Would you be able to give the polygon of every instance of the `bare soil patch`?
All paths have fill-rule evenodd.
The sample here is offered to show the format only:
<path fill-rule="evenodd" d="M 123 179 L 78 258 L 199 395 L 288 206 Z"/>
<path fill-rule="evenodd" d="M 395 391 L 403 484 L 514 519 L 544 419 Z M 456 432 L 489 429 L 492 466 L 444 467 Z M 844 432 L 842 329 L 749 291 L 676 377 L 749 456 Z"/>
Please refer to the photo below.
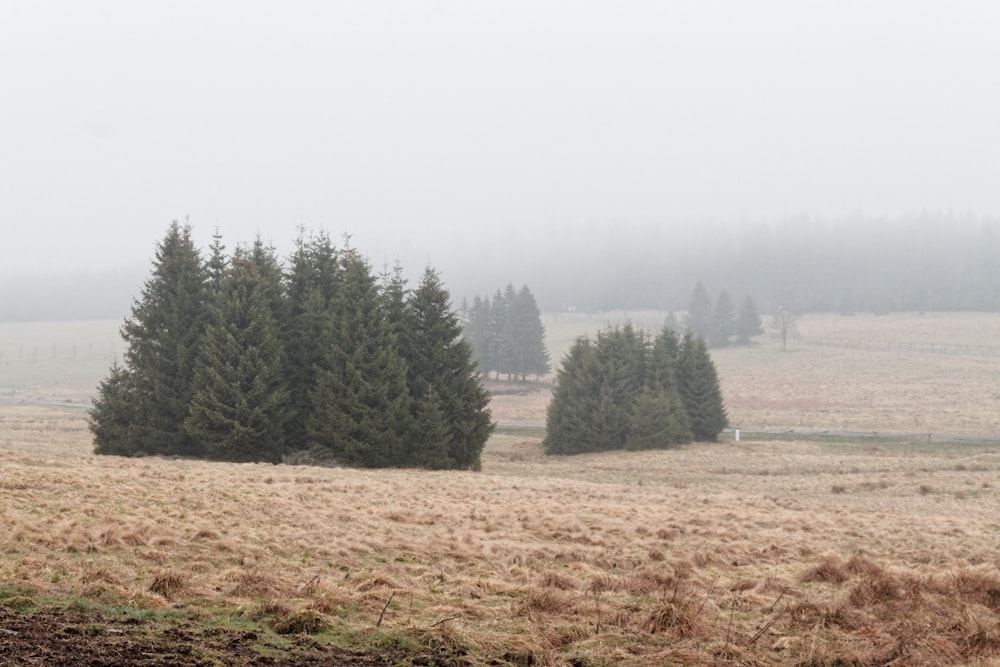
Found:
<path fill-rule="evenodd" d="M 0 665 L 23 666 L 79 665 L 117 667 L 192 666 L 205 667 L 223 665 L 255 666 L 286 665 L 298 667 L 339 665 L 358 666 L 396 665 L 401 663 L 435 665 L 466 665 L 468 661 L 441 652 L 418 655 L 402 650 L 356 652 L 317 642 L 307 637 L 296 637 L 280 646 L 270 645 L 257 632 L 213 627 L 198 622 L 182 621 L 168 626 L 125 616 L 51 608 L 26 613 L 0 607 Z"/>

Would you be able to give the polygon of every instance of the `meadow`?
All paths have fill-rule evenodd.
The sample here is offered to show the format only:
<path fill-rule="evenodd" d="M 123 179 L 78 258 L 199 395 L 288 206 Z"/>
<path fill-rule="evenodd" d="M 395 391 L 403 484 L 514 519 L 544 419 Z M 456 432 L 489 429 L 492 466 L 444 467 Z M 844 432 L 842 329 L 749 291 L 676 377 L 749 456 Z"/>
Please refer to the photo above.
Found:
<path fill-rule="evenodd" d="M 333 644 L 411 664 L 624 665 L 923 665 L 1000 663 L 1000 497 L 1000 443 L 955 440 L 762 438 L 695 444 L 667 451 L 546 458 L 534 431 L 503 428 L 488 443 L 481 472 L 380 471 L 93 456 L 83 410 L 0 402 L 0 607 L 30 613 L 55 605 L 101 613 L 93 633 L 113 638 L 129 619 L 163 631 L 193 625 L 243 633 L 261 656 L 300 655 Z M 799 324 L 804 337 L 783 352 L 770 340 L 714 353 L 731 419 L 736 426 L 1000 435 L 1000 358 L 983 353 L 945 354 L 850 348 L 850 340 L 930 342 L 985 346 L 1000 339 L 1000 315 L 808 316 Z M 38 382 L 10 357 L 17 337 L 0 327 L 5 373 L 0 379 L 0 395 L 87 398 L 84 365 L 98 366 L 96 359 L 55 358 Z M 551 387 L 543 381 L 519 385 L 492 382 L 494 417 L 505 424 L 542 424 Z M 546 318 L 550 347 L 557 360 L 577 335 L 627 318 L 658 329 L 662 313 L 620 314 Z M 226 654 L 204 647 L 198 664 L 228 664 Z M 44 326 L 32 334 L 40 349 L 52 347 Z"/>

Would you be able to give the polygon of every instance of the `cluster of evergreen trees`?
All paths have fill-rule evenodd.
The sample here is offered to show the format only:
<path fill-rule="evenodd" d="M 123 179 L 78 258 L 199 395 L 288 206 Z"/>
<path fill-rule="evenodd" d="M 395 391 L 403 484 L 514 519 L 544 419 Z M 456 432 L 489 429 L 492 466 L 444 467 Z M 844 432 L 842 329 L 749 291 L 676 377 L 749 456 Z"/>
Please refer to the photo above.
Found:
<path fill-rule="evenodd" d="M 687 329 L 697 336 L 703 337 L 710 347 L 726 347 L 734 337 L 739 344 L 749 343 L 752 337 L 763 333 L 762 321 L 752 298 L 748 294 L 737 311 L 729 294 L 725 289 L 720 292 L 713 307 L 712 301 L 702 282 L 698 281 L 690 299 L 685 323 Z"/>
<path fill-rule="evenodd" d="M 526 380 L 528 375 L 540 376 L 548 373 L 551 368 L 549 355 L 544 344 L 545 331 L 535 299 L 526 284 L 517 291 L 509 282 L 504 291 L 498 290 L 492 299 L 475 296 L 470 307 L 466 308 L 465 336 L 473 350 L 473 357 L 484 377 L 493 371 L 498 379 L 502 372 L 509 378 Z"/>
<path fill-rule="evenodd" d="M 667 326 L 654 339 L 643 330 L 627 325 L 621 328 L 610 328 L 598 333 L 595 341 L 585 337 L 578 338 L 565 357 L 557 373 L 556 387 L 548 411 L 544 447 L 547 454 L 572 454 L 619 449 L 658 449 L 692 441 L 714 441 L 727 424 L 717 373 L 703 339 L 688 332 L 681 336 Z"/>
<path fill-rule="evenodd" d="M 152 272 L 121 331 L 128 346 L 123 365 L 115 365 L 101 386 L 89 419 L 97 453 L 132 456 L 143 454 L 177 455 L 234 461 L 280 461 L 285 454 L 307 450 L 317 458 L 363 467 L 405 466 L 478 470 L 482 448 L 494 427 L 488 407 L 489 395 L 482 386 L 448 294 L 435 270 L 427 267 L 416 290 L 407 289 L 399 267 L 378 277 L 355 248 L 336 248 L 327 234 L 300 235 L 286 270 L 273 249 L 258 241 L 227 256 L 217 233 L 206 262 L 192 241 L 190 228 L 174 222 L 158 246 Z"/>

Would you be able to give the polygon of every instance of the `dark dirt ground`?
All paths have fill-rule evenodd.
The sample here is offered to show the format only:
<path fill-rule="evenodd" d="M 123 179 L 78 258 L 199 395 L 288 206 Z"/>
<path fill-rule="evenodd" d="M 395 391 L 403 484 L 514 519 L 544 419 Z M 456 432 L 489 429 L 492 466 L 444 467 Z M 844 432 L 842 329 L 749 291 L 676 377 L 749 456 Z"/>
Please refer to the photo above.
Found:
<path fill-rule="evenodd" d="M 318 643 L 308 636 L 291 637 L 288 646 L 269 645 L 254 632 L 212 627 L 188 622 L 169 626 L 132 618 L 107 618 L 96 613 L 55 608 L 26 612 L 0 607 L 0 666 L 46 666 L 56 665 L 100 667 L 105 666 L 250 666 L 273 665 L 309 666 L 331 665 L 366 666 L 403 664 L 418 665 L 464 666 L 470 664 L 460 656 L 429 652 L 421 655 L 390 651 L 377 654 L 355 652 Z"/>

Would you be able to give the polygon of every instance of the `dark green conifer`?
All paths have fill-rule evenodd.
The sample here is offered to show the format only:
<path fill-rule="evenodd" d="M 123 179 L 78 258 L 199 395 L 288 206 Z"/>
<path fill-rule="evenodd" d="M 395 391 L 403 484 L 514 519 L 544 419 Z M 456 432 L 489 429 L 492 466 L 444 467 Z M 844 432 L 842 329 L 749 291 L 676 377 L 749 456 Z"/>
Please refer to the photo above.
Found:
<path fill-rule="evenodd" d="M 494 427 L 488 407 L 489 398 L 472 361 L 472 350 L 464 338 L 458 317 L 451 307 L 450 296 L 433 268 L 427 266 L 418 285 L 407 302 L 404 327 L 400 331 L 400 349 L 407 362 L 407 380 L 411 396 L 421 398 L 431 389 L 439 404 L 448 428 L 449 458 L 453 466 L 462 469 L 479 469 L 481 452 Z M 418 400 L 417 409 L 425 402 Z"/>
<path fill-rule="evenodd" d="M 130 372 L 116 362 L 111 367 L 109 376 L 99 383 L 98 394 L 88 414 L 88 425 L 94 437 L 96 454 L 131 456 L 143 453 L 141 441 L 136 437 L 138 423 L 135 412 L 136 402 L 134 380 Z"/>
<path fill-rule="evenodd" d="M 209 316 L 209 295 L 205 268 L 191 237 L 191 228 L 174 221 L 157 247 L 152 274 L 143 287 L 140 298 L 133 303 L 132 314 L 122 326 L 121 333 L 128 346 L 125 356 L 125 368 L 132 378 L 131 402 L 135 421 L 133 432 L 143 451 L 150 454 L 199 455 L 200 451 L 182 427 L 188 415 L 198 350 Z"/>
<path fill-rule="evenodd" d="M 265 245 L 258 235 L 246 256 L 255 268 L 265 299 L 266 305 L 279 328 L 283 330 L 289 318 L 288 300 L 286 300 L 283 268 L 273 245 Z"/>
<path fill-rule="evenodd" d="M 570 348 L 557 371 L 553 396 L 547 409 L 546 432 L 543 444 L 546 454 L 571 454 L 600 451 L 607 448 L 608 430 L 605 425 L 610 397 L 600 366 L 596 347 L 588 337 L 578 337 Z"/>
<path fill-rule="evenodd" d="M 655 391 L 666 391 L 671 390 L 676 391 L 676 380 L 675 375 L 680 346 L 680 338 L 676 331 L 669 326 L 665 326 L 656 337 L 650 351 L 649 361 L 650 365 L 648 373 L 647 385 Z"/>
<path fill-rule="evenodd" d="M 622 327 L 609 328 L 597 335 L 598 358 L 613 408 L 607 416 L 610 430 L 607 448 L 616 449 L 624 447 L 629 435 L 631 417 L 636 399 L 649 382 L 650 367 L 649 362 L 650 342 L 644 331 L 627 323 Z"/>
<path fill-rule="evenodd" d="M 278 462 L 285 451 L 284 430 L 289 414 L 288 408 L 289 392 L 284 378 L 285 360 L 277 322 L 272 311 L 273 275 L 262 275 L 253 252 L 238 248 L 222 283 L 212 322 L 205 335 L 195 380 L 190 412 L 184 423 L 188 433 L 199 442 L 200 448 L 208 458 L 232 461 L 263 461 Z"/>
<path fill-rule="evenodd" d="M 453 436 L 452 429 L 433 385 L 428 385 L 425 392 L 415 403 L 415 434 L 410 442 L 411 446 L 407 464 L 425 468 L 439 470 L 456 468 L 455 462 L 450 453 Z"/>
<path fill-rule="evenodd" d="M 692 435 L 684 405 L 676 391 L 657 391 L 645 388 L 636 400 L 631 417 L 630 429 L 626 449 L 636 450 L 663 449 L 692 441 Z"/>
<path fill-rule="evenodd" d="M 405 464 L 405 438 L 412 432 L 406 376 L 406 365 L 398 350 L 398 344 L 383 310 L 378 287 L 367 262 L 349 247 L 341 253 L 342 281 L 333 304 L 333 316 L 328 319 L 324 341 L 326 353 L 319 367 L 315 386 L 310 396 L 312 407 L 307 423 L 309 442 L 344 464 L 368 467 L 383 467 Z"/>
<path fill-rule="evenodd" d="M 218 227 L 216 227 L 212 239 L 212 243 L 210 246 L 210 255 L 206 265 L 206 271 L 210 300 L 214 302 L 216 298 L 221 291 L 221 286 L 228 264 L 228 260 L 225 254 L 225 247 L 222 241 L 222 237 Z"/>
<path fill-rule="evenodd" d="M 285 280 L 287 322 L 282 332 L 286 351 L 286 374 L 291 394 L 290 404 L 291 414 L 286 434 L 288 447 L 293 450 L 305 450 L 308 446 L 307 426 L 313 409 L 312 394 L 316 386 L 317 370 L 322 367 L 329 347 L 335 343 L 329 338 L 332 334 L 333 302 L 338 292 L 341 276 L 338 253 L 328 234 L 320 233 L 306 238 L 304 229 L 300 228 Z"/>
<path fill-rule="evenodd" d="M 678 390 L 687 412 L 693 437 L 698 441 L 715 441 L 728 423 L 715 366 L 708 352 L 704 339 L 695 337 L 688 331 L 682 340 L 676 372 Z"/>

